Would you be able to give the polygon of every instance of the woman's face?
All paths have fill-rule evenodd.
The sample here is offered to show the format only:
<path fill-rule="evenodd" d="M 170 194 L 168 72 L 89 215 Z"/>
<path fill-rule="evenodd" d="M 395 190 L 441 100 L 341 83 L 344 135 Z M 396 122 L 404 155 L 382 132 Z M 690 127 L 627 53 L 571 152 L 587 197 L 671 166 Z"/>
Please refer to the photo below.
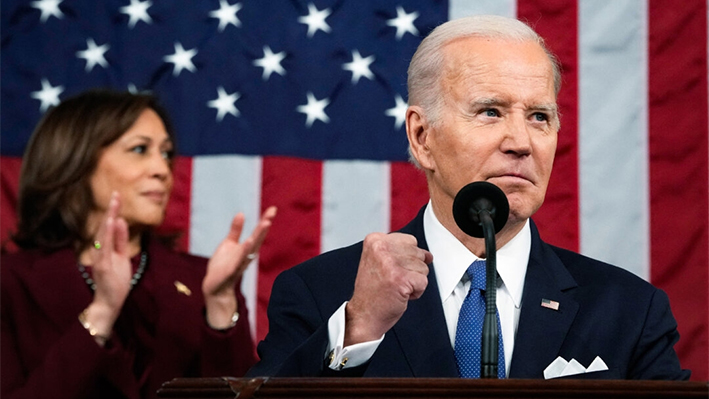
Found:
<path fill-rule="evenodd" d="M 100 223 L 107 209 L 113 191 L 118 191 L 121 201 L 120 214 L 126 221 L 130 227 L 141 226 L 157 227 L 163 221 L 167 204 L 173 185 L 173 178 L 171 170 L 171 161 L 173 144 L 160 117 L 151 109 L 146 109 L 129 129 L 119 139 L 101 151 L 96 169 L 90 179 L 90 184 L 96 207 L 89 218 L 89 223 Z"/>

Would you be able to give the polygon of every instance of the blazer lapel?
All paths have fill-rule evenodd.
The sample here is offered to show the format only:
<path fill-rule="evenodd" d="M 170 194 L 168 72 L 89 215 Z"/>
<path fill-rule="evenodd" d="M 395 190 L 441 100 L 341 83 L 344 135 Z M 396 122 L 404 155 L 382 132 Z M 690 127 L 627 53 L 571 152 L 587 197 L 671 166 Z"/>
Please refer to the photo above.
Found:
<path fill-rule="evenodd" d="M 579 306 L 568 291 L 576 287 L 576 283 L 559 258 L 548 245 L 541 241 L 535 225 L 531 222 L 532 232 L 532 246 L 525 280 L 520 317 L 510 369 L 510 378 L 543 378 L 543 371 L 558 355 L 559 351 L 578 310 Z M 558 311 L 542 305 L 542 299 L 558 302 Z"/>
<path fill-rule="evenodd" d="M 393 329 L 395 336 L 398 341 L 412 371 L 414 377 L 459 377 L 454 353 L 450 341 L 442 306 L 436 277 L 433 267 L 429 265 L 428 285 L 422 296 L 416 300 L 410 301 L 407 310 Z M 413 235 L 417 238 L 419 247 L 428 249 L 423 230 L 423 207 L 415 219 L 401 231 Z"/>
<path fill-rule="evenodd" d="M 26 268 L 22 269 L 24 274 L 23 280 L 27 286 L 28 291 L 32 294 L 43 313 L 57 328 L 64 330 L 72 323 L 78 323 L 77 318 L 79 314 L 92 300 L 92 293 L 79 273 L 73 253 L 70 249 L 65 249 L 43 256 L 36 257 L 34 262 Z"/>

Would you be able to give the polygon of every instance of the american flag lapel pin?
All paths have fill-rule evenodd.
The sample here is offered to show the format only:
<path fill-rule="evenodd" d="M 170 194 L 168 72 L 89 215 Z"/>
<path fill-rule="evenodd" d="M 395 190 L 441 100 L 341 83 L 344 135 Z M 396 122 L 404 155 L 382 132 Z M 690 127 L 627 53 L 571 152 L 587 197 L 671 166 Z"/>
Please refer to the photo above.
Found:
<path fill-rule="evenodd" d="M 541 306 L 545 308 L 548 308 L 553 310 L 558 311 L 559 307 L 559 302 L 543 298 L 541 301 Z"/>

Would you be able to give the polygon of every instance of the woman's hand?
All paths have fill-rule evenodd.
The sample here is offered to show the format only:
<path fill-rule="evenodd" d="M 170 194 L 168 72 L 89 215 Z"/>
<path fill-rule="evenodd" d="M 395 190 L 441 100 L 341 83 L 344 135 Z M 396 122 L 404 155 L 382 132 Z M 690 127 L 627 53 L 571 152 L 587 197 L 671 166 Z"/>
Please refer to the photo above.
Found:
<path fill-rule="evenodd" d="M 89 249 L 92 262 L 92 275 L 95 285 L 94 299 L 82 314 L 82 323 L 92 334 L 98 343 L 103 346 L 106 340 L 110 337 L 113 326 L 131 289 L 131 278 L 132 270 L 128 242 L 128 227 L 126 221 L 119 216 L 120 198 L 118 192 L 113 192 L 105 218 L 102 222 L 96 234 L 94 247 Z"/>
<path fill-rule="evenodd" d="M 207 271 L 202 283 L 202 289 L 205 299 L 207 322 L 214 329 L 225 329 L 232 325 L 232 317 L 238 310 L 235 284 L 240 278 L 259 250 L 268 232 L 276 213 L 276 207 L 271 206 L 264 212 L 258 224 L 250 236 L 243 241 L 239 242 L 244 223 L 244 216 L 241 212 L 233 218 L 229 232 L 224 240 L 219 245 L 208 263 Z"/>

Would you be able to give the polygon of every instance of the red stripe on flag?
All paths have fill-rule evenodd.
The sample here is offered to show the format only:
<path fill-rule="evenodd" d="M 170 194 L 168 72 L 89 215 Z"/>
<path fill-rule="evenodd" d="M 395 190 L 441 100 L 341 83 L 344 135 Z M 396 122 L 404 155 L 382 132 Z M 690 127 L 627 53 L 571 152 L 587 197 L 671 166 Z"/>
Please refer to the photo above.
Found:
<path fill-rule="evenodd" d="M 429 196 L 425 174 L 408 162 L 392 162 L 390 170 L 391 176 L 391 204 L 390 227 L 392 231 L 398 230 L 404 226 L 415 217 L 420 208 L 428 202 Z"/>
<path fill-rule="evenodd" d="M 533 217 L 539 228 L 545 241 L 578 252 L 579 244 L 578 160 L 578 85 L 577 40 L 578 12 L 576 2 L 565 0 L 518 0 L 518 18 L 529 23 L 544 39 L 548 47 L 558 58 L 562 66 L 563 84 L 558 100 L 559 109 L 562 116 L 555 162 L 544 205 Z"/>
<path fill-rule="evenodd" d="M 14 243 L 9 241 L 11 233 L 15 232 L 18 219 L 17 216 L 17 206 L 20 172 L 22 159 L 19 157 L 6 157 L 0 157 L 0 238 L 3 248 L 9 251 L 18 250 Z"/>
<path fill-rule="evenodd" d="M 280 272 L 319 254 L 321 233 L 322 162 L 284 157 L 264 157 L 262 169 L 262 211 L 273 204 L 279 208 L 271 229 L 260 251 L 257 298 L 257 343 L 264 338 L 268 330 L 267 308 L 273 282 Z"/>
<path fill-rule="evenodd" d="M 189 247 L 189 231 L 191 208 L 191 189 L 192 167 L 193 162 L 191 157 L 177 157 L 173 163 L 173 188 L 167 208 L 164 222 L 157 231 L 161 234 L 179 234 L 175 244 L 177 250 L 187 252 Z"/>
<path fill-rule="evenodd" d="M 651 267 L 651 281 L 669 294 L 674 314 L 678 322 L 681 339 L 676 348 L 683 367 L 691 369 L 693 380 L 709 380 L 709 293 L 709 211 L 708 198 L 709 188 L 707 96 L 707 6 L 705 0 L 685 1 L 680 8 L 672 2 L 650 0 L 649 5 L 649 120 Z"/>

